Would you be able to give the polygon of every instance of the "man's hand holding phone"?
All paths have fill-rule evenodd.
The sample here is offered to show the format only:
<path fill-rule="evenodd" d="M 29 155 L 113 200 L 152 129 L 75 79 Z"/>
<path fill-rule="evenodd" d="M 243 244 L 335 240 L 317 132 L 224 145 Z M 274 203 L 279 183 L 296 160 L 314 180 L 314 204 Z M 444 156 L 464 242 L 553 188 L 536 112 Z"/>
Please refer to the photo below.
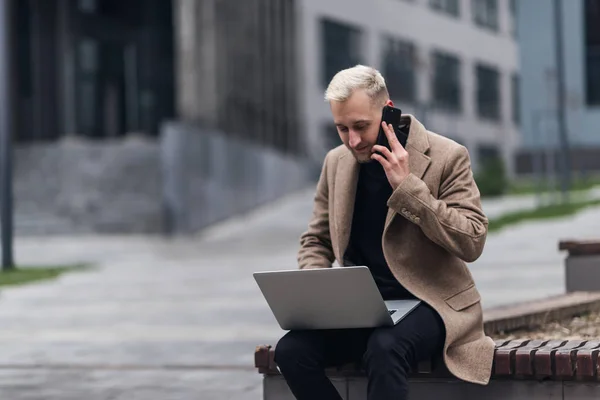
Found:
<path fill-rule="evenodd" d="M 387 138 L 391 151 L 387 147 L 380 145 L 373 145 L 371 158 L 379 162 L 383 167 L 389 182 L 394 191 L 410 173 L 409 166 L 409 157 L 408 153 L 399 141 L 391 124 L 386 124 L 386 122 L 382 121 L 382 128 Z"/>

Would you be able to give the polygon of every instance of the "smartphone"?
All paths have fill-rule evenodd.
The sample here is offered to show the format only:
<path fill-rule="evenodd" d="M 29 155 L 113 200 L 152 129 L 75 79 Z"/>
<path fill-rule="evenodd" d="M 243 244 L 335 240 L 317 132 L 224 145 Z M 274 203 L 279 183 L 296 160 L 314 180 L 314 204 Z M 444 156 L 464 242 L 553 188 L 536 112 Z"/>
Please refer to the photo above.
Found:
<path fill-rule="evenodd" d="M 388 124 L 392 125 L 397 138 L 403 147 L 406 147 L 406 142 L 408 138 L 407 134 L 402 131 L 400 127 L 401 116 L 402 114 L 400 109 L 394 107 L 388 106 L 384 106 L 382 113 L 382 122 L 384 121 Z M 391 151 L 386 135 L 382 127 L 380 126 L 378 135 L 377 144 L 387 147 Z"/>

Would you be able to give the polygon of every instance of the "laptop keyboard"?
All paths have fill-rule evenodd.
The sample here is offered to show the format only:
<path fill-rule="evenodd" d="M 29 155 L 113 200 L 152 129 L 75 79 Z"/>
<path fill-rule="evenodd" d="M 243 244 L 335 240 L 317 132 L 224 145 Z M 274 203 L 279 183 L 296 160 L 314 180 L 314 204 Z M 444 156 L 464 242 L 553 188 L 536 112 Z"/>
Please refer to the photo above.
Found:
<path fill-rule="evenodd" d="M 389 314 L 392 315 L 398 310 L 393 309 L 395 310 L 388 310 Z"/>

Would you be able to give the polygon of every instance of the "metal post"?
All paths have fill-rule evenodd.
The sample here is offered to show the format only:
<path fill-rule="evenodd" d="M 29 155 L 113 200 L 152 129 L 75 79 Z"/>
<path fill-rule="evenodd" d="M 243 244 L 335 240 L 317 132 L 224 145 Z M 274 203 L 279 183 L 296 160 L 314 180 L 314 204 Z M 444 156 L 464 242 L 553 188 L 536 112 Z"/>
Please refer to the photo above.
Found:
<path fill-rule="evenodd" d="M 565 94 L 564 71 L 563 37 L 562 23 L 561 0 L 554 0 L 555 49 L 556 63 L 557 87 L 557 119 L 561 148 L 559 152 L 561 161 L 561 185 L 563 202 L 568 202 L 569 198 L 570 180 L 571 170 L 570 153 L 565 116 Z"/>
<path fill-rule="evenodd" d="M 12 33 L 12 26 L 14 19 L 12 15 L 12 0 L 0 0 L 0 121 L 0 206 L 2 253 L 2 270 L 14 269 L 13 254 L 12 185 L 12 135 L 14 125 L 13 121 L 14 115 L 12 108 L 13 90 L 11 77 L 13 59 L 11 49 L 13 40 Z"/>
<path fill-rule="evenodd" d="M 539 207 L 543 206 L 544 202 L 544 176 L 542 155 L 542 151 L 541 147 L 532 147 L 532 166 L 536 189 L 537 205 Z M 534 142 L 541 143 L 540 136 L 541 131 L 540 126 L 541 113 L 535 110 L 532 115 L 532 129 L 534 136 Z"/>

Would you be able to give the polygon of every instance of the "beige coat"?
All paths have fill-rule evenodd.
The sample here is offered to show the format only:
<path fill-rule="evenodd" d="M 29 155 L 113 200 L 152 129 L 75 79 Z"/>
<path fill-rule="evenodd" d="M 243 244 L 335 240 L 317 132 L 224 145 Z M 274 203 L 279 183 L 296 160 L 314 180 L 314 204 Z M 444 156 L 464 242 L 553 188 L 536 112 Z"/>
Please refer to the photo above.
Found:
<path fill-rule="evenodd" d="M 412 115 L 407 115 L 411 123 L 406 148 L 409 155 L 410 174 L 393 193 L 388 200 L 388 213 L 383 236 L 383 252 L 393 274 L 406 289 L 431 306 L 439 313 L 446 327 L 446 339 L 444 349 L 444 361 L 450 372 L 458 378 L 472 383 L 487 384 L 490 377 L 494 351 L 494 341 L 484 335 L 480 297 L 471 274 L 465 263 L 475 261 L 482 253 L 486 238 L 488 221 L 482 210 L 479 191 L 474 181 L 467 149 L 449 139 L 428 131 Z M 358 174 L 358 164 L 348 149 L 342 145 L 330 151 L 325 159 L 316 192 L 313 214 L 307 230 L 301 235 L 298 260 L 300 269 L 331 267 L 335 259 L 342 267 L 349 239 Z"/>

